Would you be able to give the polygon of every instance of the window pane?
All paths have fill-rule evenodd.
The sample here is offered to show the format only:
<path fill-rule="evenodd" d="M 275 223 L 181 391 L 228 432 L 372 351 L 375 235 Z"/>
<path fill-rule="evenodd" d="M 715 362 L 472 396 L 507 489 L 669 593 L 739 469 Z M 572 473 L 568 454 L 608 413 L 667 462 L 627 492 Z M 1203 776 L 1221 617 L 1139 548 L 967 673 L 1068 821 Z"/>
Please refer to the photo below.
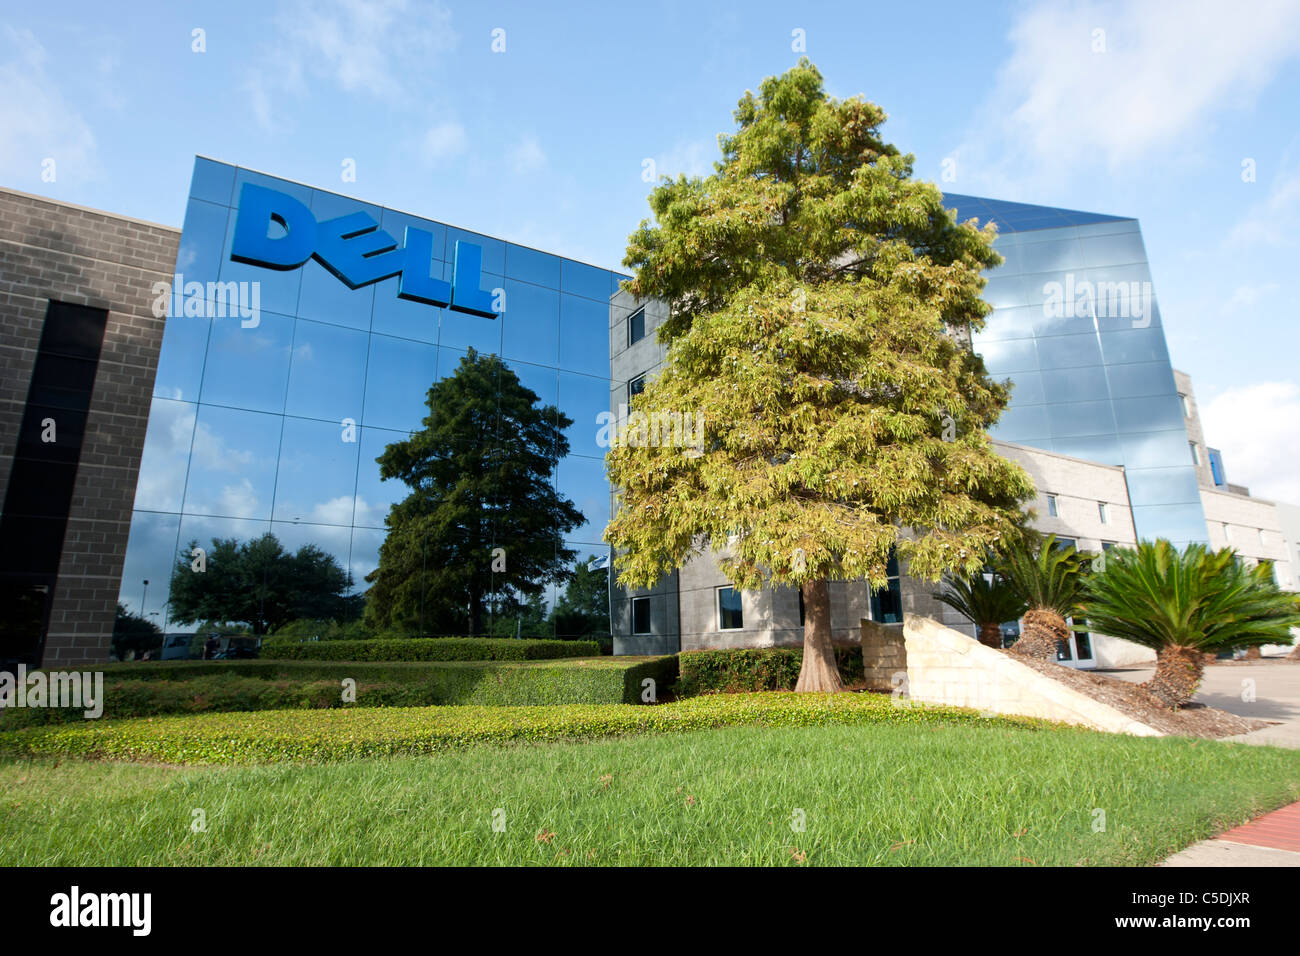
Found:
<path fill-rule="evenodd" d="M 280 416 L 214 406 L 199 406 L 194 446 L 183 510 L 188 514 L 243 518 L 270 519 L 277 457 L 282 421 Z"/>
<path fill-rule="evenodd" d="M 557 366 L 559 359 L 559 294 L 553 290 L 541 288 L 511 279 L 506 281 L 506 311 L 499 321 L 503 327 L 501 351 L 504 358 L 521 360 L 540 365 Z"/>
<path fill-rule="evenodd" d="M 137 484 L 134 508 L 138 510 L 176 512 L 181 510 L 194 430 L 197 404 L 153 398 Z"/>
<path fill-rule="evenodd" d="M 376 372 L 367 376 L 364 416 L 365 425 L 406 431 L 420 428 L 422 419 L 428 412 L 426 401 L 428 389 L 439 379 L 439 350 L 434 346 L 378 335 L 370 335 L 369 368 Z M 448 368 L 454 370 L 458 355 L 453 352 L 444 355 Z"/>
<path fill-rule="evenodd" d="M 392 504 L 404 499 L 410 492 L 410 488 L 398 479 L 381 480 L 380 467 L 376 460 L 392 442 L 404 440 L 408 433 L 367 427 L 361 430 L 359 441 L 359 456 L 354 513 L 354 524 L 359 527 L 381 528 Z"/>
<path fill-rule="evenodd" d="M 633 603 L 633 634 L 649 634 L 651 627 L 650 621 L 651 617 L 650 598 L 634 598 Z"/>
<path fill-rule="evenodd" d="M 367 335 L 363 332 L 300 319 L 297 324 L 291 357 L 286 414 L 331 421 L 337 423 L 348 417 L 355 422 L 361 421 L 366 368 Z"/>
<path fill-rule="evenodd" d="M 561 372 L 559 376 L 559 406 L 561 411 L 574 421 L 565 433 L 569 441 L 570 453 L 603 458 L 607 449 L 599 445 L 597 440 L 601 427 L 599 416 L 608 414 L 609 383 L 607 379 Z"/>
<path fill-rule="evenodd" d="M 335 423 L 285 417 L 280 449 L 273 518 L 280 521 L 301 522 L 350 526 L 353 518 L 358 452 L 357 429 L 345 430 Z"/>
<path fill-rule="evenodd" d="M 743 617 L 741 593 L 732 588 L 720 588 L 718 593 L 720 624 L 720 629 L 738 629 L 743 628 Z"/>
<path fill-rule="evenodd" d="M 294 324 L 293 318 L 263 310 L 257 327 L 243 327 L 239 318 L 217 318 L 212 321 L 212 329 L 200 400 L 204 403 L 226 405 L 237 408 L 278 413 L 283 413 Z"/>

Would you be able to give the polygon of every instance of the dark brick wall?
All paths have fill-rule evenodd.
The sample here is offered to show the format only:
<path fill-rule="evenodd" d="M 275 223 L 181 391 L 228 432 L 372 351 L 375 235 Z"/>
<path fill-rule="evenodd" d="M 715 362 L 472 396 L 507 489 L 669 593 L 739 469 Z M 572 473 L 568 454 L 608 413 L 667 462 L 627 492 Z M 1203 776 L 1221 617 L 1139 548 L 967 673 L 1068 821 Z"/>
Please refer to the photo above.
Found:
<path fill-rule="evenodd" d="M 181 230 L 130 220 L 0 188 L 0 502 L 7 488 L 14 450 L 48 301 L 52 299 L 110 310 L 79 465 L 42 663 L 68 668 L 107 661 L 137 479 L 164 322 L 152 314 L 152 283 L 172 277 Z"/>

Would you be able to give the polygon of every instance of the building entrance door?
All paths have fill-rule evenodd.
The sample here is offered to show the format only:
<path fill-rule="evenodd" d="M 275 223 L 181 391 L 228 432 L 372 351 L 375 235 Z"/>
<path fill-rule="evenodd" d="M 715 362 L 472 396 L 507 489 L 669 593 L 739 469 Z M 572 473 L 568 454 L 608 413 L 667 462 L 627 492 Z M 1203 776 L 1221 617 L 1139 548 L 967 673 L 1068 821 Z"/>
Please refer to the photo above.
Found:
<path fill-rule="evenodd" d="M 1085 632 L 1074 632 L 1067 642 L 1058 643 L 1057 652 L 1058 663 L 1078 669 L 1092 669 L 1097 666 L 1090 634 Z M 1067 623 L 1073 623 L 1072 619 L 1067 619 Z"/>

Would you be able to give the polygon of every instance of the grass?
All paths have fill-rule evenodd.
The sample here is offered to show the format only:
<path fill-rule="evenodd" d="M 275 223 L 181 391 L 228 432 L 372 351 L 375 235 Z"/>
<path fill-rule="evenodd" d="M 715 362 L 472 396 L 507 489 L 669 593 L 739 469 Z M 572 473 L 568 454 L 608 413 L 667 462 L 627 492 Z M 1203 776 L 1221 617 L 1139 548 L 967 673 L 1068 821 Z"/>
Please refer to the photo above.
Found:
<path fill-rule="evenodd" d="M 530 865 L 1151 864 L 1194 841 L 1300 797 L 1300 752 L 1175 738 L 1129 738 L 1060 727 L 943 718 L 816 726 L 751 726 L 529 746 L 474 746 L 417 757 L 231 767 L 177 767 L 41 757 L 0 759 L 0 859 L 11 865 L 261 865 L 500 864 Z M 195 809 L 206 813 L 207 832 L 191 830 Z M 1096 810 L 1105 811 L 1105 831 L 1095 832 Z M 668 708 L 626 708 L 640 714 Z M 493 831 L 494 810 L 505 830 Z M 805 829 L 792 830 L 801 810 Z"/>

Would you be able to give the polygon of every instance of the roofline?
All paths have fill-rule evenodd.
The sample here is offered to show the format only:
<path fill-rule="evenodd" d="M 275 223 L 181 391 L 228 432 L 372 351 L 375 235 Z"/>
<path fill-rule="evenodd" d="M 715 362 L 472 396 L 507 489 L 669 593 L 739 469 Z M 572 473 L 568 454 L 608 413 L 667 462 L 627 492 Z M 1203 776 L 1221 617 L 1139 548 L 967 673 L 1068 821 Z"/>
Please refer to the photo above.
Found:
<path fill-rule="evenodd" d="M 0 192 L 11 195 L 47 203 L 64 208 L 92 214 L 115 220 L 133 223 L 178 234 L 182 232 L 181 227 L 154 222 L 78 204 L 47 196 L 43 196 L 6 187 L 0 186 Z"/>
<path fill-rule="evenodd" d="M 215 157 L 196 153 L 195 157 L 237 169 L 241 169 L 315 190 L 319 190 L 346 199 L 364 203 L 401 214 L 427 219 L 427 216 L 390 206 L 378 202 L 339 192 L 275 173 L 235 163 Z M 430 219 L 430 221 L 475 233 L 491 239 L 550 256 L 619 275 L 626 275 L 617 270 L 521 243 L 499 236 L 461 226 Z"/>

